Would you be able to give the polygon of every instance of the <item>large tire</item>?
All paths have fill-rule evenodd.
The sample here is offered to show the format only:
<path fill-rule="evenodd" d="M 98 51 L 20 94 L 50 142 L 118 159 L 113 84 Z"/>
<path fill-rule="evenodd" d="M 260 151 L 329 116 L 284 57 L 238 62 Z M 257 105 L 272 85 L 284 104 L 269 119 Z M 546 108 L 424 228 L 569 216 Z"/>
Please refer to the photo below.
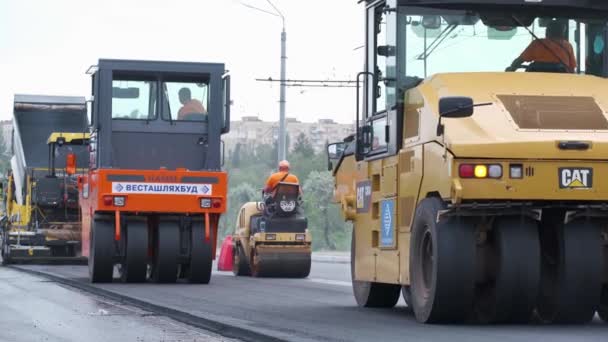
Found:
<path fill-rule="evenodd" d="M 592 320 L 600 302 L 602 287 L 602 250 L 600 225 L 590 220 L 578 220 L 565 225 L 555 221 L 550 227 L 543 227 L 541 250 L 542 254 L 542 274 L 538 313 L 541 319 L 546 322 L 567 324 L 586 323 Z"/>
<path fill-rule="evenodd" d="M 2 239 L 2 246 L 1 244 L 0 249 L 2 260 L 2 265 L 10 265 L 12 261 L 11 262 L 11 257 L 10 248 L 8 242 L 8 237 L 7 228 L 4 229 L 2 233 L 3 234 Z"/>
<path fill-rule="evenodd" d="M 239 244 L 235 244 L 233 247 L 233 274 L 236 276 L 251 276 L 251 269 L 246 255 L 243 249 L 243 246 Z"/>
<path fill-rule="evenodd" d="M 215 238 L 213 235 L 213 231 L 210 232 L 210 237 L 209 241 L 205 241 L 205 233 L 204 222 L 193 222 L 190 231 L 190 263 L 188 269 L 187 279 L 190 283 L 207 284 L 210 282 L 213 261 L 212 250 L 213 242 Z"/>
<path fill-rule="evenodd" d="M 114 231 L 114 224 L 109 221 L 99 220 L 93 220 L 92 223 L 90 233 L 90 245 L 88 263 L 90 280 L 94 283 L 101 283 L 112 282 L 113 276 L 115 248 Z"/>
<path fill-rule="evenodd" d="M 540 246 L 537 223 L 525 217 L 502 217 L 497 219 L 489 238 L 494 255 L 496 275 L 495 280 L 482 287 L 476 298 L 476 312 L 478 320 L 485 323 L 525 323 L 530 321 L 535 307 L 540 284 L 541 269 L 540 264 Z"/>
<path fill-rule="evenodd" d="M 601 319 L 605 322 L 608 323 L 608 285 L 604 284 L 602 291 L 599 308 L 598 309 L 598 314 Z"/>
<path fill-rule="evenodd" d="M 353 292 L 358 306 L 362 307 L 385 308 L 391 308 L 395 306 L 399 299 L 401 289 L 401 285 L 381 283 L 376 282 L 360 281 L 356 280 L 355 276 L 356 244 L 354 226 L 353 229 L 351 243 L 351 273 Z"/>
<path fill-rule="evenodd" d="M 440 198 L 425 198 L 419 205 L 416 211 L 410 243 L 410 260 L 411 300 L 412 308 L 418 321 L 425 323 L 449 323 L 462 322 L 470 318 L 472 312 L 475 284 L 475 270 L 476 240 L 474 226 L 466 223 L 462 218 L 447 218 L 437 223 L 437 213 L 446 207 Z"/>
<path fill-rule="evenodd" d="M 180 249 L 180 231 L 178 222 L 161 220 L 158 225 L 154 241 L 154 255 L 152 271 L 152 280 L 159 283 L 171 283 L 176 282 L 178 275 L 178 260 Z"/>
<path fill-rule="evenodd" d="M 403 285 L 401 290 L 402 296 L 407 307 L 411 308 L 411 290 L 409 285 Z"/>
<path fill-rule="evenodd" d="M 122 238 L 123 240 L 121 244 L 123 249 L 123 255 L 121 263 L 121 280 L 124 282 L 145 282 L 146 280 L 148 263 L 147 264 L 148 250 L 148 229 L 146 221 L 129 221 L 123 231 Z"/>

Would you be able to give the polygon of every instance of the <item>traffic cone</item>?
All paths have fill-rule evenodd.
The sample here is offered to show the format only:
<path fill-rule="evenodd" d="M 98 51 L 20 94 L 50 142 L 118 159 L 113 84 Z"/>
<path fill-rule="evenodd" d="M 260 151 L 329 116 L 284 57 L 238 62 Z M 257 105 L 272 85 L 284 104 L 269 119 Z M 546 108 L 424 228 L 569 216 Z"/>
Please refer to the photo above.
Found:
<path fill-rule="evenodd" d="M 233 263 L 233 251 L 232 236 L 228 235 L 224 240 L 221 247 L 220 254 L 217 266 L 218 271 L 232 271 Z"/>

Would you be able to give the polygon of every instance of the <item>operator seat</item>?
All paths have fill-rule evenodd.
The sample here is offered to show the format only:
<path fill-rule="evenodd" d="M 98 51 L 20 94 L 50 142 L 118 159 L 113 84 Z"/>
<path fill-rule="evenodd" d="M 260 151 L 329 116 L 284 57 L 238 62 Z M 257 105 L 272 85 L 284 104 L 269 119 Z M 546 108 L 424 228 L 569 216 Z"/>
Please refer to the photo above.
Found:
<path fill-rule="evenodd" d="M 300 185 L 294 183 L 280 182 L 269 196 L 265 200 L 264 210 L 262 218 L 258 222 L 259 231 L 272 232 L 292 232 L 296 233 L 305 232 L 307 225 L 307 220 L 300 209 Z"/>

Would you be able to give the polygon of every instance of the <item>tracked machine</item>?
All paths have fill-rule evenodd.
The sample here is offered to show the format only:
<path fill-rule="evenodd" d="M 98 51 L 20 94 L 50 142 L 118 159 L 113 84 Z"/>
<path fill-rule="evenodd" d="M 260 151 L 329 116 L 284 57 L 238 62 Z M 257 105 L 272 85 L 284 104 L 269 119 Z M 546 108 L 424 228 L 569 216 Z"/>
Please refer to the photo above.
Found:
<path fill-rule="evenodd" d="M 280 182 L 272 194 L 268 196 L 264 202 L 250 202 L 243 205 L 239 212 L 235 234 L 232 239 L 233 243 L 233 273 L 237 276 L 306 278 L 309 274 L 311 266 L 311 235 L 307 228 L 307 220 L 301 210 L 301 204 L 299 199 L 300 189 L 298 184 Z"/>
<path fill-rule="evenodd" d="M 3 264 L 19 263 L 86 263 L 86 259 L 81 254 L 81 234 L 80 213 L 78 205 L 77 178 L 79 173 L 83 173 L 87 165 L 87 156 L 88 133 L 84 133 L 88 125 L 86 105 L 84 97 L 72 97 L 29 95 L 15 95 L 14 108 L 11 169 L 5 185 L 4 194 L 6 213 L 2 223 L 2 256 Z"/>
<path fill-rule="evenodd" d="M 608 183 L 604 175 L 608 169 L 608 26 L 608 2 L 563 0 L 546 1 L 364 0 L 366 15 L 366 68 L 358 77 L 357 135 L 328 147 L 335 180 L 335 200 L 341 204 L 344 217 L 354 223 L 351 258 L 354 297 L 359 305 L 367 307 L 393 307 L 402 295 L 421 323 L 483 322 L 492 323 L 528 322 L 533 317 L 547 323 L 586 323 L 598 313 L 605 322 L 608 318 Z M 513 61 L 533 43 L 545 55 L 518 66 Z M 563 26 L 559 39 L 550 36 L 548 27 Z M 571 45 L 575 62 L 568 53 Z"/>
<path fill-rule="evenodd" d="M 229 79 L 223 64 L 112 60 L 99 60 L 99 64 L 88 70 L 93 79 L 93 94 L 90 159 L 90 171 L 79 180 L 80 204 L 83 214 L 83 255 L 88 256 L 91 282 L 111 282 L 116 264 L 120 279 L 125 282 L 174 282 L 179 278 L 192 283 L 209 283 L 215 252 L 218 221 L 226 206 L 227 173 L 221 170 L 222 148 L 221 135 L 229 130 L 229 108 L 230 104 Z"/>

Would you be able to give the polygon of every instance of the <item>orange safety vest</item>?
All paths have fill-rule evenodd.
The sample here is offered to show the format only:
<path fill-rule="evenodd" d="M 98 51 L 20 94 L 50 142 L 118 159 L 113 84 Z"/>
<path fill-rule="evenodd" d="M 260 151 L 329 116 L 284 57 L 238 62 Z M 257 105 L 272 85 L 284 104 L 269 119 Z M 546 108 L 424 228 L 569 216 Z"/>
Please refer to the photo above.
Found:
<path fill-rule="evenodd" d="M 194 113 L 197 114 L 203 114 L 206 112 L 204 107 L 202 103 L 196 99 L 192 99 L 183 105 L 178 112 L 178 120 L 182 120 L 185 115 Z"/>
<path fill-rule="evenodd" d="M 282 182 L 299 184 L 299 182 L 298 178 L 294 175 L 283 171 L 281 172 L 277 172 L 273 174 L 267 179 L 266 183 L 265 192 L 269 192 L 273 191 L 278 184 L 278 183 Z"/>
<path fill-rule="evenodd" d="M 538 39 L 531 42 L 521 55 L 520 58 L 527 62 L 564 63 L 570 73 L 576 70 L 577 63 L 572 46 L 567 40 L 558 40 L 548 39 Z"/>

